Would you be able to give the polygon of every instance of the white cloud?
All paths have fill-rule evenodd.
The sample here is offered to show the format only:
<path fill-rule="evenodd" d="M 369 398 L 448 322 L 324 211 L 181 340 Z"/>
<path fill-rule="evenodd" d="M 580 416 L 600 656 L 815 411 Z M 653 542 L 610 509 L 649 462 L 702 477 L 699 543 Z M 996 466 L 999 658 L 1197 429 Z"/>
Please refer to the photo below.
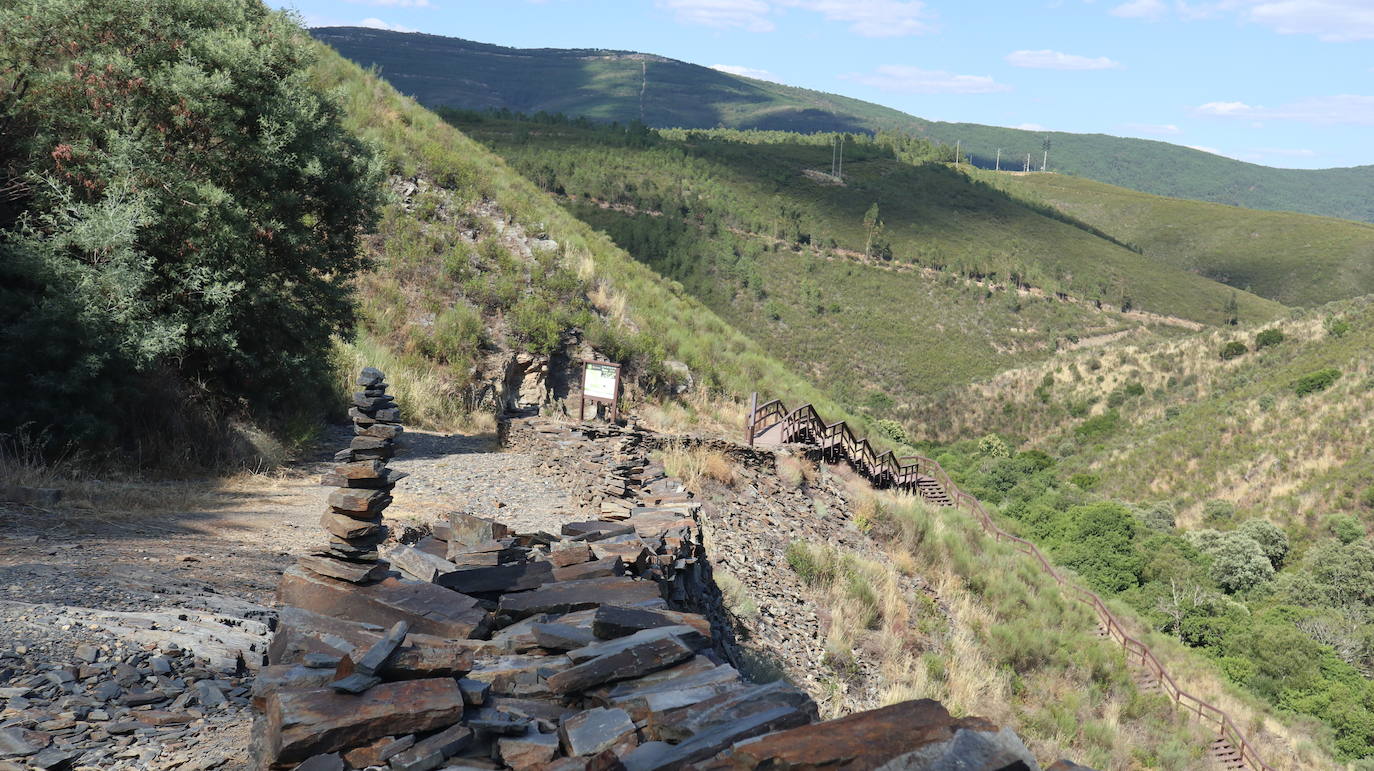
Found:
<path fill-rule="evenodd" d="M 776 29 L 773 17 L 784 10 L 794 8 L 819 14 L 828 21 L 847 23 L 851 32 L 864 37 L 897 37 L 928 33 L 934 29 L 933 14 L 922 0 L 866 0 L 862 2 L 851 0 L 656 0 L 657 6 L 672 12 L 677 22 L 711 27 L 720 29 L 737 28 L 755 32 L 767 32 Z"/>
<path fill-rule="evenodd" d="M 766 70 L 737 65 L 715 64 L 709 66 L 711 69 L 735 75 L 778 83 L 784 82 L 778 76 Z"/>
<path fill-rule="evenodd" d="M 1017 129 L 1029 131 L 1048 131 L 1048 128 L 1038 123 L 1023 123 L 1013 127 Z"/>
<path fill-rule="evenodd" d="M 1225 157 L 1229 157 L 1217 149 L 1206 146 L 1196 145 L 1187 145 L 1188 148 L 1211 154 Z"/>
<path fill-rule="evenodd" d="M 1174 124 L 1153 124 L 1127 123 L 1120 126 L 1122 130 L 1137 134 L 1143 134 L 1149 136 L 1174 136 L 1183 133 L 1182 129 L 1178 126 Z"/>
<path fill-rule="evenodd" d="M 1326 125 L 1339 124 L 1374 126 L 1374 96 L 1344 94 L 1328 96 L 1313 97 L 1276 107 L 1253 106 L 1242 102 L 1210 102 L 1195 108 L 1196 113 L 1213 117 L 1240 118 L 1252 121 L 1284 120 Z"/>
<path fill-rule="evenodd" d="M 1045 49 L 1047 50 L 1019 50 L 1007 55 L 1004 59 L 1014 66 L 1023 68 L 1069 70 L 1099 70 L 1121 68 L 1121 64 L 1107 57 L 1098 57 L 1094 58 Z"/>
<path fill-rule="evenodd" d="M 1153 20 L 1161 18 L 1167 13 L 1168 8 L 1162 0 L 1130 0 L 1111 9 L 1110 14 L 1124 18 L 1139 18 Z"/>
<path fill-rule="evenodd" d="M 921 0 L 778 0 L 778 5 L 800 8 L 819 13 L 828 20 L 850 23 L 850 31 L 865 37 L 898 37 L 922 34 L 933 31 L 933 14 Z"/>
<path fill-rule="evenodd" d="M 356 26 L 400 32 L 416 32 L 417 30 L 400 25 L 390 23 L 378 18 L 373 17 L 369 17 L 358 22 Z"/>
<path fill-rule="evenodd" d="M 850 73 L 839 77 L 890 92 L 918 94 L 983 94 L 1010 91 L 1010 86 L 998 83 L 991 76 L 961 75 L 939 70 L 926 70 L 914 67 L 897 65 L 881 65 L 872 73 Z"/>
<path fill-rule="evenodd" d="M 720 29 L 731 28 L 741 28 L 755 32 L 766 32 L 774 29 L 774 23 L 767 18 L 772 9 L 769 3 L 762 0 L 657 0 L 657 6 L 672 11 L 677 22 L 711 27 Z"/>
<path fill-rule="evenodd" d="M 1281 34 L 1312 35 L 1324 41 L 1345 42 L 1374 39 L 1374 4 L 1367 0 L 1204 0 L 1200 2 L 1174 0 L 1172 8 L 1182 20 L 1212 19 L 1233 16 L 1239 20 L 1268 27 Z M 1122 17 L 1158 20 L 1170 12 L 1170 6 L 1162 0 L 1130 0 L 1113 8 L 1110 13 Z"/>

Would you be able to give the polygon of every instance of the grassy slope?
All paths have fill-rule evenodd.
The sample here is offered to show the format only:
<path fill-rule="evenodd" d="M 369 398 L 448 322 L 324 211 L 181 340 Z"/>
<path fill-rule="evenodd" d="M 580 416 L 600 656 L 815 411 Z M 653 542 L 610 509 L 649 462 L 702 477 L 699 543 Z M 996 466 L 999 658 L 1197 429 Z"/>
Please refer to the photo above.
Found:
<path fill-rule="evenodd" d="M 991 167 L 997 148 L 1003 148 L 1003 158 L 1021 159 L 1030 152 L 1038 162 L 1045 136 L 1052 138 L 1052 169 L 1152 193 L 1268 209 L 1291 210 L 1374 222 L 1374 166 L 1321 170 L 1289 170 L 1258 166 L 1162 142 L 1091 134 L 1049 133 L 971 124 L 931 122 L 862 100 L 729 75 L 698 65 L 630 52 L 557 49 L 514 49 L 437 36 L 343 27 L 314 29 L 312 34 L 364 65 L 377 65 L 400 90 L 426 104 L 480 109 L 499 106 L 530 114 L 541 110 L 625 122 L 638 119 L 655 126 L 764 128 L 798 131 L 870 131 L 887 128 L 926 136 L 951 144 L 958 140 L 980 165 Z"/>
<path fill-rule="evenodd" d="M 561 244 L 565 262 L 590 273 L 599 290 L 626 308 L 631 325 L 661 342 L 668 356 L 688 363 L 701 385 L 738 400 L 747 399 L 750 390 L 762 390 L 794 400 L 831 404 L 826 397 L 766 354 L 754 343 L 695 300 L 567 213 L 496 156 L 385 83 L 333 53 L 325 51 L 314 73 L 319 86 L 340 92 L 351 128 L 381 148 L 392 173 L 409 178 L 422 174 L 443 184 L 457 199 L 473 203 L 489 199 L 510 219 L 543 231 Z M 442 370 L 403 351 L 388 350 L 364 330 L 362 346 L 379 356 L 387 356 L 419 379 L 443 378 Z M 402 244 L 381 244 L 378 272 L 385 275 Z M 394 201 L 386 215 L 404 217 Z M 444 256 L 436 251 L 432 259 L 438 263 Z"/>
<path fill-rule="evenodd" d="M 1004 175 L 979 171 L 975 176 L 1027 200 L 1048 204 L 1127 243 L 1140 247 L 1147 256 L 1290 305 L 1314 305 L 1374 292 L 1374 226 L 1342 220 L 1279 212 L 1270 212 L 1161 197 L 1080 178 L 1056 174 Z"/>
<path fill-rule="evenodd" d="M 519 124 L 489 121 L 465 127 L 529 174 L 553 172 L 552 186 L 562 186 L 571 195 L 673 209 L 678 180 L 686 180 L 693 217 L 722 212 L 755 234 L 771 227 L 780 208 L 805 226 L 814 245 L 836 241 L 841 249 L 864 249 L 863 215 L 876 200 L 894 251 L 896 270 L 860 263 L 829 250 L 779 248 L 770 237 L 721 233 L 709 238 L 670 214 L 659 217 L 578 205 L 572 211 L 617 238 L 631 252 L 673 278 L 797 370 L 854 404 L 872 387 L 898 400 L 992 374 L 1011 365 L 1048 356 L 1067 333 L 1084 337 L 1140 327 L 1140 320 L 1047 296 L 992 290 L 957 278 L 954 268 L 1004 275 L 1013 269 L 1030 276 L 1032 285 L 1052 284 L 1084 297 L 1118 298 L 1124 290 L 1138 307 L 1209 323 L 1219 323 L 1232 289 L 1187 272 L 1170 269 L 1073 226 L 1054 220 L 942 167 L 917 168 L 874 155 L 846 166 L 847 187 L 820 185 L 801 174 L 802 168 L 826 168 L 828 149 L 810 145 L 664 142 L 643 149 L 598 143 L 596 133 L 567 126 L 539 126 L 525 133 Z M 745 291 L 728 271 L 732 254 L 753 250 L 763 296 Z M 1278 305 L 1242 292 L 1237 295 L 1244 317 L 1270 318 L 1283 310 Z M 814 291 L 827 311 L 814 313 L 807 291 Z M 945 271 L 917 270 L 912 264 L 945 266 Z"/>
<path fill-rule="evenodd" d="M 918 436 L 951 439 L 995 431 L 1023 437 L 1065 455 L 1067 468 L 1092 472 L 1103 478 L 1098 491 L 1130 501 L 1172 500 L 1180 506 L 1180 523 L 1197 524 L 1202 503 L 1215 498 L 1232 501 L 1243 512 L 1266 516 L 1298 533 L 1313 531 L 1326 515 L 1340 511 L 1358 516 L 1374 532 L 1374 513 L 1362 499 L 1374 483 L 1374 457 L 1365 450 L 1374 440 L 1374 307 L 1364 298 L 1319 309 L 1272 325 L 1289 338 L 1276 346 L 1254 351 L 1255 326 L 1209 332 L 1163 343 L 1124 343 L 1097 350 L 1076 351 L 1030 367 L 1005 372 L 986 382 L 921 403 L 909 414 Z M 1105 413 L 1109 396 L 1133 381 L 1144 387 L 1144 394 L 1127 398 L 1118 408 L 1123 425 L 1109 436 L 1084 443 L 1073 432 L 1088 415 Z M 1301 376 L 1331 366 L 1343 374 L 1328 391 L 1298 397 L 1291 386 Z M 1252 351 L 1231 361 L 1222 361 L 1217 352 L 1229 340 L 1242 340 Z M 1341 338 L 1328 334 L 1324 325 L 1331 316 L 1347 319 L 1352 329 Z M 1035 390 L 1049 381 L 1043 400 Z M 1084 417 L 1074 417 L 1069 410 L 1076 407 Z"/>

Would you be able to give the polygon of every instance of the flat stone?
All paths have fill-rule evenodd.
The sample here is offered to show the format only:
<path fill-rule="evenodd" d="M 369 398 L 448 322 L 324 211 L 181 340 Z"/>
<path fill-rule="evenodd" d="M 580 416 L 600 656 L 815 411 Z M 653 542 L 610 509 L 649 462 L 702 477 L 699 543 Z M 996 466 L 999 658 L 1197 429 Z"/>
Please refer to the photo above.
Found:
<path fill-rule="evenodd" d="M 491 690 L 491 683 L 464 677 L 457 681 L 465 704 L 472 706 L 481 706 L 489 701 Z"/>
<path fill-rule="evenodd" d="M 1010 729 L 999 728 L 981 717 L 953 719 L 939 703 L 924 698 L 740 742 L 701 768 L 715 769 L 817 767 L 840 765 L 851 768 L 1030 769 L 1038 767 L 1033 756 Z"/>
<path fill-rule="evenodd" d="M 348 751 L 343 754 L 343 758 L 351 768 L 358 769 L 385 764 L 389 759 L 414 745 L 416 740 L 412 734 L 402 737 L 386 736 L 362 746 Z"/>
<path fill-rule="evenodd" d="M 400 436 L 404 431 L 403 426 L 392 424 L 382 424 L 378 423 L 365 427 L 357 427 L 354 432 L 360 436 L 366 436 L 375 437 L 383 439 L 394 439 Z"/>
<path fill-rule="evenodd" d="M 298 564 L 316 574 L 357 584 L 378 580 L 388 572 L 388 564 L 381 562 L 368 563 L 348 561 L 325 555 L 313 554 L 299 557 Z"/>
<path fill-rule="evenodd" d="M 491 684 L 491 693 L 516 696 L 539 696 L 549 694 L 548 679 L 572 666 L 572 662 L 564 656 L 509 655 L 493 659 L 477 659 L 466 678 Z"/>
<path fill-rule="evenodd" d="M 595 755 L 619 743 L 626 738 L 635 734 L 635 724 L 624 710 L 598 707 L 574 715 L 561 723 L 558 734 L 564 751 L 570 756 L 582 756 Z"/>
<path fill-rule="evenodd" d="M 684 625 L 671 626 L 646 629 L 627 636 L 610 640 L 596 640 L 585 646 L 568 652 L 568 656 L 574 663 L 578 664 L 624 651 L 636 646 L 659 639 L 674 638 L 696 651 L 709 646 L 709 640 L 697 632 L 695 628 Z"/>
<path fill-rule="evenodd" d="M 50 747 L 27 759 L 28 764 L 33 768 L 41 769 L 45 771 L 55 771 L 68 768 L 70 763 L 80 756 L 80 752 L 54 747 Z"/>
<path fill-rule="evenodd" d="M 385 375 L 380 369 L 370 366 L 362 368 L 355 382 L 359 387 L 366 388 L 373 388 L 385 381 Z"/>
<path fill-rule="evenodd" d="M 710 621 L 699 615 L 674 611 L 604 605 L 596 609 L 591 631 L 600 639 L 614 639 L 648 629 L 668 626 L 689 625 L 705 636 L 710 636 Z"/>
<path fill-rule="evenodd" d="M 656 715 L 652 722 L 652 730 L 658 740 L 685 742 L 694 737 L 708 733 L 715 729 L 745 722 L 752 716 L 780 709 L 795 713 L 796 721 L 790 727 L 812 722 L 816 717 L 816 707 L 808 695 L 786 682 L 779 681 L 762 685 L 743 684 L 742 688 L 728 691 L 717 696 L 665 714 Z"/>
<path fill-rule="evenodd" d="M 44 733 L 26 730 L 18 727 L 0 728 L 0 755 L 23 757 L 36 754 L 51 743 L 51 737 Z"/>
<path fill-rule="evenodd" d="M 499 602 L 499 612 L 519 619 L 537 613 L 565 613 L 605 605 L 665 607 L 658 585 L 654 582 L 617 577 L 551 582 L 531 591 L 504 595 Z"/>
<path fill-rule="evenodd" d="M 470 545 L 507 538 L 510 534 L 509 528 L 503 524 L 490 519 L 483 518 L 462 512 L 450 512 L 448 517 L 449 523 L 449 542 Z"/>
<path fill-rule="evenodd" d="M 321 526 L 332 535 L 345 540 L 359 539 L 378 534 L 382 531 L 382 518 L 378 516 L 371 519 L 358 519 L 331 511 L 323 515 L 320 522 Z"/>
<path fill-rule="evenodd" d="M 669 636 L 649 640 L 582 663 L 548 678 L 547 685 L 550 691 L 559 694 L 568 694 L 608 682 L 634 677 L 657 670 L 691 657 L 695 651 L 676 637 Z"/>
<path fill-rule="evenodd" d="M 479 710 L 475 716 L 470 714 L 466 719 L 467 725 L 479 734 L 489 736 L 516 736 L 523 735 L 530 727 L 532 720 L 529 716 L 516 714 L 501 710 L 488 708 Z"/>
<path fill-rule="evenodd" d="M 406 545 L 398 545 L 389 552 L 388 557 L 390 564 L 416 580 L 434 583 L 438 577 L 455 573 L 460 569 L 456 565 L 430 552 Z"/>
<path fill-rule="evenodd" d="M 595 635 L 588 629 L 565 624 L 549 623 L 537 623 L 532 625 L 532 632 L 534 640 L 539 647 L 551 650 L 564 651 L 581 648 L 595 641 Z"/>
<path fill-rule="evenodd" d="M 498 592 L 517 592 L 537 588 L 554 580 L 552 567 L 547 561 L 460 570 L 433 578 L 435 584 L 467 594 L 480 594 Z"/>
<path fill-rule="evenodd" d="M 733 722 L 714 726 L 675 745 L 657 741 L 645 742 L 620 759 L 627 771 L 655 771 L 659 769 L 680 769 L 694 763 L 712 758 L 725 749 L 738 742 L 774 731 L 805 725 L 810 719 L 804 712 L 785 706 L 777 706 L 752 714 Z M 859 770 L 865 766 L 854 766 Z"/>
<path fill-rule="evenodd" d="M 497 754 L 502 763 L 517 771 L 527 771 L 539 768 L 553 759 L 559 750 L 560 742 L 556 734 L 542 734 L 532 728 L 522 736 L 504 737 L 497 741 Z"/>
<path fill-rule="evenodd" d="M 587 522 L 566 523 L 561 526 L 561 534 L 572 538 L 589 542 L 602 540 L 609 537 L 635 534 L 634 526 L 620 523 L 600 521 L 589 521 Z"/>
<path fill-rule="evenodd" d="M 369 519 L 381 513 L 393 500 L 388 491 L 379 489 L 363 489 L 341 488 L 328 495 L 327 504 L 337 512 L 359 519 Z"/>
<path fill-rule="evenodd" d="M 431 771 L 443 765 L 444 761 L 466 748 L 472 742 L 473 732 L 469 727 L 458 724 L 417 742 L 411 747 L 397 754 L 390 759 L 390 768 L 394 771 Z"/>
<path fill-rule="evenodd" d="M 377 477 L 369 477 L 349 478 L 334 472 L 327 473 L 322 476 L 319 482 L 320 486 L 359 489 L 373 489 L 389 491 L 401 480 L 409 476 L 408 473 L 388 468 L 383 468 Z M 377 424 L 371 428 L 399 428 L 399 426 L 385 426 L 381 424 Z M 355 461 L 359 463 L 379 463 L 379 461 Z"/>
<path fill-rule="evenodd" d="M 625 563 L 617 557 L 604 560 L 595 560 L 554 569 L 554 580 L 559 581 L 574 581 L 595 578 L 615 577 L 623 575 L 627 569 Z"/>
<path fill-rule="evenodd" d="M 371 585 L 356 585 L 313 574 L 294 566 L 283 574 L 277 593 L 280 603 L 323 615 L 330 615 L 348 620 L 388 626 L 405 619 L 413 632 L 453 639 L 484 636 L 488 628 L 488 614 L 478 606 L 477 600 L 432 584 L 390 577 Z"/>
<path fill-rule="evenodd" d="M 560 568 L 593 560 L 593 554 L 591 549 L 587 544 L 579 543 L 560 547 L 551 550 L 548 556 L 548 560 L 554 567 Z"/>
<path fill-rule="evenodd" d="M 376 460 L 365 460 L 339 464 L 335 466 L 332 473 L 345 479 L 352 480 L 379 479 L 386 480 L 389 476 L 389 470 L 384 463 Z"/>
<path fill-rule="evenodd" d="M 309 758 L 296 767 L 293 771 L 345 771 L 346 767 L 343 758 L 337 753 L 318 755 Z"/>
<path fill-rule="evenodd" d="M 298 762 L 311 756 L 358 746 L 381 737 L 426 732 L 454 725 L 464 714 L 461 692 L 452 677 L 379 684 L 359 696 L 339 694 L 329 689 L 277 692 L 267 699 L 266 733 L 271 760 L 284 763 Z"/>
<path fill-rule="evenodd" d="M 386 661 L 401 644 L 405 639 L 409 631 L 409 624 L 404 620 L 399 620 L 390 628 L 384 636 L 359 656 L 352 658 L 354 671 L 371 675 L 376 674 L 381 671 Z"/>
<path fill-rule="evenodd" d="M 130 713 L 136 720 L 147 725 L 158 726 L 185 724 L 194 721 L 196 717 L 188 713 L 184 713 L 159 710 L 150 710 L 146 711 L 135 711 Z"/>

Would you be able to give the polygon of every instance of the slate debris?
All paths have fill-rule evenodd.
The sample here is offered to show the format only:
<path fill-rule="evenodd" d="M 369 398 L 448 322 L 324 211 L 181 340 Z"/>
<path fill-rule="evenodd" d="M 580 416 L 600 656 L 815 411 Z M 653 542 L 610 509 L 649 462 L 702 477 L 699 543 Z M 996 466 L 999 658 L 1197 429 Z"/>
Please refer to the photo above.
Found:
<path fill-rule="evenodd" d="M 961 746 L 978 747 L 979 758 L 1015 759 L 1011 732 L 923 706 L 852 715 L 843 722 L 817 723 L 817 708 L 805 692 L 785 682 L 750 684 L 732 664 L 722 614 L 708 616 L 713 590 L 694 500 L 643 453 L 644 432 L 604 426 L 541 426 L 544 441 L 563 446 L 581 478 L 594 478 L 580 498 L 600 518 L 566 524 L 559 534 L 514 532 L 502 523 L 461 512 L 450 512 L 414 545 L 397 545 L 387 553 L 388 576 L 355 582 L 301 565 L 285 571 L 277 595 L 284 607 L 253 697 L 264 713 L 256 731 L 264 770 L 284 771 L 304 762 L 327 768 L 423 771 L 438 769 L 586 770 L 785 767 L 801 765 L 848 767 L 842 753 L 853 752 L 870 768 L 932 752 L 957 765 Z M 356 441 L 329 478 L 341 480 L 328 515 L 375 525 L 393 484 L 384 457 L 393 424 L 383 374 L 364 369 L 354 403 Z M 605 439 L 612 450 L 592 450 Z"/>

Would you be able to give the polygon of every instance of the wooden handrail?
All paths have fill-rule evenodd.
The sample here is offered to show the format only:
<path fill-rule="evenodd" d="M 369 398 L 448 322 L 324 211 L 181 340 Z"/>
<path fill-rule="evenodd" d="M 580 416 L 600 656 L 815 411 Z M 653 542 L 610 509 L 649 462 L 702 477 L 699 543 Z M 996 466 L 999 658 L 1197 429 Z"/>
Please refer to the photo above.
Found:
<path fill-rule="evenodd" d="M 818 445 L 818 452 L 827 460 L 845 462 L 879 488 L 894 488 L 920 493 L 919 483 L 923 478 L 935 482 L 954 506 L 971 515 L 995 541 L 1011 543 L 1013 548 L 1035 559 L 1062 588 L 1076 599 L 1091 606 L 1108 637 L 1121 645 L 1128 661 L 1135 661 L 1159 681 L 1166 696 L 1184 710 L 1217 724 L 1220 736 L 1228 741 L 1246 765 L 1255 771 L 1275 771 L 1260 758 L 1257 751 L 1227 712 L 1183 690 L 1146 644 L 1130 636 L 1098 595 L 1070 581 L 1058 571 L 1033 543 L 999 529 L 980 501 L 960 489 L 937 461 L 917 455 L 897 457 L 891 450 L 878 454 L 867 439 L 858 437 L 844 421 L 827 424 L 810 403 L 789 412 L 780 400 L 773 400 L 751 409 L 746 425 L 749 444 L 763 430 L 782 424 L 780 442 Z"/>

